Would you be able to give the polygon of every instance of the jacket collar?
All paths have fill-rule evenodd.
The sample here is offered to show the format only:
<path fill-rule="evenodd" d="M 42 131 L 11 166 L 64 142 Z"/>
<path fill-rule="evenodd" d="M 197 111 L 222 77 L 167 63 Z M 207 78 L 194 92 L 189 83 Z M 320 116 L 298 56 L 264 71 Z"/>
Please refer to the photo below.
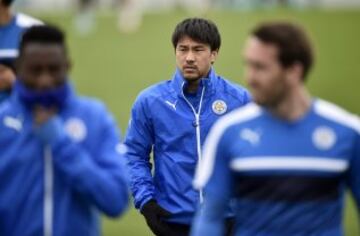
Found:
<path fill-rule="evenodd" d="M 18 92 L 17 94 L 16 90 L 12 90 L 9 100 L 13 105 L 15 107 L 19 109 L 20 109 L 21 113 L 26 114 L 31 112 L 25 107 L 25 106 L 19 97 Z M 65 104 L 62 110 L 66 110 L 73 102 L 76 97 L 76 93 L 73 85 L 70 81 L 69 85 L 70 89 L 68 97 L 66 99 Z M 60 112 L 62 112 L 61 110 Z"/>
<path fill-rule="evenodd" d="M 8 91 L 0 91 L 0 104 L 11 96 L 10 94 L 12 94 Z"/>
<path fill-rule="evenodd" d="M 208 96 L 214 93 L 216 88 L 217 76 L 215 72 L 214 68 L 211 68 L 208 74 L 207 78 L 202 78 L 201 81 L 201 86 L 198 88 L 205 87 L 205 92 L 204 97 Z M 183 88 L 185 88 L 186 87 L 188 82 L 185 80 L 180 70 L 177 68 L 175 73 L 171 81 L 172 88 L 173 88 L 177 95 L 182 97 L 183 92 Z"/>

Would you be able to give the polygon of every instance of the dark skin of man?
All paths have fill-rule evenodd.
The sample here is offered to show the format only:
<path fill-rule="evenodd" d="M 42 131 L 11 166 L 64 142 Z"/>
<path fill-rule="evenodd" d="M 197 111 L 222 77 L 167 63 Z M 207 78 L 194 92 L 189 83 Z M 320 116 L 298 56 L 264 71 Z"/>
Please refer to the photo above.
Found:
<path fill-rule="evenodd" d="M 25 47 L 19 57 L 17 68 L 19 77 L 25 86 L 36 91 L 44 91 L 56 88 L 65 82 L 70 68 L 70 63 L 66 53 L 66 51 L 62 45 L 53 44 L 28 43 Z M 33 108 L 33 115 L 36 126 L 44 123 L 57 113 L 57 107 L 46 108 L 39 105 Z"/>

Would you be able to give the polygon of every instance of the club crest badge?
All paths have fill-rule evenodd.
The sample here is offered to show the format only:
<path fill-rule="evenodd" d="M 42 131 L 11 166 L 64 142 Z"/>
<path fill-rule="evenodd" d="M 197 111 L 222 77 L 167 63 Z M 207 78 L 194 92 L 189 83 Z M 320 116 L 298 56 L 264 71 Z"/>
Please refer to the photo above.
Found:
<path fill-rule="evenodd" d="M 71 138 L 72 139 L 77 142 L 80 142 L 84 140 L 87 134 L 87 130 L 85 125 L 83 121 L 81 119 L 77 118 L 71 118 L 67 120 L 65 124 L 65 129 L 67 133 Z"/>
<path fill-rule="evenodd" d="M 222 100 L 217 100 L 215 101 L 214 101 L 212 105 L 212 109 L 215 114 L 220 115 L 224 114 L 227 110 L 227 106 L 225 102 Z"/>
<path fill-rule="evenodd" d="M 321 150 L 328 150 L 332 147 L 333 147 L 336 141 L 336 136 L 335 132 L 331 128 L 324 126 L 320 126 L 315 129 L 312 135 L 312 139 L 314 146 Z"/>

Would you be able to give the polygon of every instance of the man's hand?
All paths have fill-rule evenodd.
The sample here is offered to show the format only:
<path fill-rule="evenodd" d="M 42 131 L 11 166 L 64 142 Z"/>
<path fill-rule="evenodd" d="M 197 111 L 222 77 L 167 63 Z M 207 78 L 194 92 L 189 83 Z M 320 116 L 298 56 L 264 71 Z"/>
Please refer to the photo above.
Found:
<path fill-rule="evenodd" d="M 36 106 L 33 110 L 33 114 L 35 133 L 37 136 L 42 142 L 43 143 L 52 145 L 53 144 L 58 140 L 65 135 L 65 133 L 61 119 L 56 115 L 57 111 L 55 108 L 45 108 L 40 106 Z"/>
<path fill-rule="evenodd" d="M 55 115 L 57 111 L 56 108 L 45 108 L 41 106 L 35 106 L 33 110 L 33 116 L 35 123 L 36 126 L 39 126 L 45 123 L 52 117 Z"/>
<path fill-rule="evenodd" d="M 163 222 L 163 219 L 171 216 L 171 213 L 165 209 L 160 206 L 155 200 L 151 200 L 146 203 L 145 204 L 141 210 L 141 212 L 145 218 L 147 223 L 147 224 L 155 235 L 161 236 L 170 235 L 170 230 L 167 225 Z"/>
<path fill-rule="evenodd" d="M 10 90 L 16 78 L 15 74 L 12 69 L 4 65 L 0 64 L 0 91 L 9 90 Z"/>

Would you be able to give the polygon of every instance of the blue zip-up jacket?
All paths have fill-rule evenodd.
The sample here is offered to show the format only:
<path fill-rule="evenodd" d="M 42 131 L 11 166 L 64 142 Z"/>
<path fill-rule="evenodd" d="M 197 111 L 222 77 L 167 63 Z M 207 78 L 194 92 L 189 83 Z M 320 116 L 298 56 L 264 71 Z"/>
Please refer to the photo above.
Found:
<path fill-rule="evenodd" d="M 192 230 L 192 236 L 217 236 L 224 235 L 224 226 L 221 216 L 226 209 L 228 201 L 232 197 L 236 219 L 233 235 L 244 236 L 343 236 L 342 223 L 345 190 L 351 190 L 359 212 L 360 199 L 360 121 L 358 117 L 329 102 L 319 99 L 314 99 L 310 108 L 302 117 L 296 120 L 288 121 L 275 116 L 265 108 L 253 103 L 235 111 L 224 117 L 214 125 L 207 139 L 204 150 L 204 157 L 198 168 L 194 183 L 197 188 L 204 188 L 205 195 L 204 202 L 195 219 Z"/>
<path fill-rule="evenodd" d="M 123 158 L 120 152 L 119 135 L 113 119 L 105 108 L 103 104 L 93 99 L 78 97 L 72 92 L 68 98 L 64 107 L 59 113 L 44 124 L 35 128 L 30 110 L 26 109 L 20 100 L 15 91 L 10 98 L 0 106 L 0 231 L 0 235 L 15 236 L 46 235 L 61 236 L 98 235 L 102 232 L 99 223 L 99 212 L 114 217 L 124 212 L 128 203 L 128 193 L 125 176 Z"/>
<path fill-rule="evenodd" d="M 188 85 L 178 69 L 172 79 L 152 86 L 140 93 L 134 104 L 125 142 L 128 151 L 126 155 L 130 174 L 130 187 L 132 191 L 136 208 L 141 209 L 144 204 L 151 199 L 155 199 L 164 208 L 171 212 L 172 216 L 168 220 L 175 223 L 190 224 L 201 197 L 201 192 L 195 191 L 192 186 L 193 178 L 197 162 L 201 157 L 201 148 L 210 128 L 216 120 L 224 114 L 249 102 L 251 97 L 245 89 L 218 76 L 212 68 L 207 79 L 202 79 L 201 85 L 198 92 L 199 104 L 194 106 L 184 95 L 184 88 Z M 150 154 L 153 150 L 154 175 L 152 175 L 151 170 Z"/>

